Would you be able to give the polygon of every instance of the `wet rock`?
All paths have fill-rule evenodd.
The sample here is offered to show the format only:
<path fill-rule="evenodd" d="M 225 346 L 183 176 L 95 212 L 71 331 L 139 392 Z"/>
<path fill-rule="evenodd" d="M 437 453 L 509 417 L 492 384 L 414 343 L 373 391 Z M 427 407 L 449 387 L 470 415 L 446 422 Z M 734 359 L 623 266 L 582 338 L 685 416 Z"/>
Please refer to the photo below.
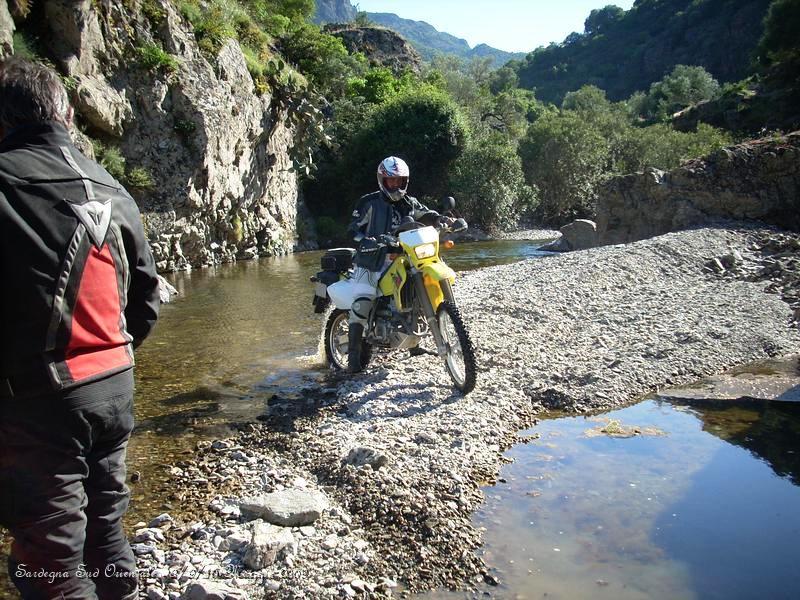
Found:
<path fill-rule="evenodd" d="M 163 513 L 150 521 L 147 528 L 157 528 L 162 526 L 173 521 L 172 517 L 167 513 Z"/>

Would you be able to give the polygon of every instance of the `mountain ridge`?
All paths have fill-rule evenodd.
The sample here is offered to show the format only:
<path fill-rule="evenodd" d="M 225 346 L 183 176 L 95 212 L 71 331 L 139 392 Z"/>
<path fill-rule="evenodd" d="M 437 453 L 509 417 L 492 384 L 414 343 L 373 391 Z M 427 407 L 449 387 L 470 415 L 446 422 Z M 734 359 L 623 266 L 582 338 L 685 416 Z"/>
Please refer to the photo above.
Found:
<path fill-rule="evenodd" d="M 375 12 L 366 12 L 367 18 L 375 24 L 391 29 L 405 37 L 420 54 L 425 61 L 431 61 L 437 54 L 451 54 L 466 60 L 474 58 L 492 57 L 492 66 L 498 67 L 513 59 L 522 60 L 527 54 L 523 52 L 515 53 L 498 49 L 484 43 L 477 44 L 473 49 L 467 41 L 454 35 L 437 29 L 427 22 L 403 18 L 395 13 Z M 318 0 L 316 12 L 313 19 L 314 23 L 345 23 L 355 20 L 357 13 L 356 9 L 349 0 Z"/>

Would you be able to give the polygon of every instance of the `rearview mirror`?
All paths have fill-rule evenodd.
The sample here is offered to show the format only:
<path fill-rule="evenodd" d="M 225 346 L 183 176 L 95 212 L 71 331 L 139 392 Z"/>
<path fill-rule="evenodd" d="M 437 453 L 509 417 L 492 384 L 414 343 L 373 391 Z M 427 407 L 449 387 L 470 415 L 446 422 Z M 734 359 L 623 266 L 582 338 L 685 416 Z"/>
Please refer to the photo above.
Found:
<path fill-rule="evenodd" d="M 455 206 L 455 199 L 451 196 L 441 199 L 441 213 L 446 214 L 453 210 Z"/>

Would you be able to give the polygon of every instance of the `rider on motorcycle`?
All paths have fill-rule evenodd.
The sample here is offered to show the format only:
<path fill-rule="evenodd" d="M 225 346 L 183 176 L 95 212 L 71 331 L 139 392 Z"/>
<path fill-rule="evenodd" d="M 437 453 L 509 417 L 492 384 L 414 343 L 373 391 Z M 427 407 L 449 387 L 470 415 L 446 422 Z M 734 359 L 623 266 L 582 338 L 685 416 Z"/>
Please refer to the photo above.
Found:
<path fill-rule="evenodd" d="M 404 217 L 410 217 L 417 221 L 424 216 L 426 221 L 442 218 L 436 212 L 429 209 L 407 193 L 410 172 L 407 164 L 400 158 L 391 155 L 380 162 L 377 171 L 378 191 L 363 196 L 358 202 L 349 228 L 358 246 L 353 277 L 356 282 L 367 283 L 375 291 L 371 296 L 362 295 L 354 300 L 350 310 L 349 327 L 348 363 L 351 369 L 360 364 L 361 343 L 364 327 L 367 323 L 377 291 L 380 276 L 387 262 L 386 243 L 390 241 L 387 237 L 395 232 Z"/>

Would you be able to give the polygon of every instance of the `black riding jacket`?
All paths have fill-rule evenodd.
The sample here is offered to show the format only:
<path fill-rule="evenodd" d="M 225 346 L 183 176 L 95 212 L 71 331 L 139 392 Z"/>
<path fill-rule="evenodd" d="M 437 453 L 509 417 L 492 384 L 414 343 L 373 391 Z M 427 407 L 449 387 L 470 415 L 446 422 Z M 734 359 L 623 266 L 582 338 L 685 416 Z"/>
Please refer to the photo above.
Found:
<path fill-rule="evenodd" d="M 93 381 L 133 367 L 133 348 L 149 334 L 158 316 L 159 302 L 158 283 L 153 257 L 145 237 L 137 204 L 123 187 L 100 166 L 82 155 L 73 145 L 65 127 L 53 122 L 17 128 L 0 142 L 0 278 L 4 284 L 0 300 L 2 326 L 0 365 L 0 385 L 5 396 L 25 394 L 27 388 L 43 385 L 54 391 Z"/>
<path fill-rule="evenodd" d="M 382 268 L 385 251 L 376 248 L 374 242 L 368 242 L 364 238 L 377 238 L 384 234 L 391 234 L 401 223 L 403 217 L 410 216 L 416 220 L 431 211 L 415 198 L 407 195 L 401 200 L 397 202 L 391 202 L 380 190 L 360 198 L 353 213 L 353 219 L 348 229 L 359 246 L 356 261 L 357 265 L 374 271 Z"/>

